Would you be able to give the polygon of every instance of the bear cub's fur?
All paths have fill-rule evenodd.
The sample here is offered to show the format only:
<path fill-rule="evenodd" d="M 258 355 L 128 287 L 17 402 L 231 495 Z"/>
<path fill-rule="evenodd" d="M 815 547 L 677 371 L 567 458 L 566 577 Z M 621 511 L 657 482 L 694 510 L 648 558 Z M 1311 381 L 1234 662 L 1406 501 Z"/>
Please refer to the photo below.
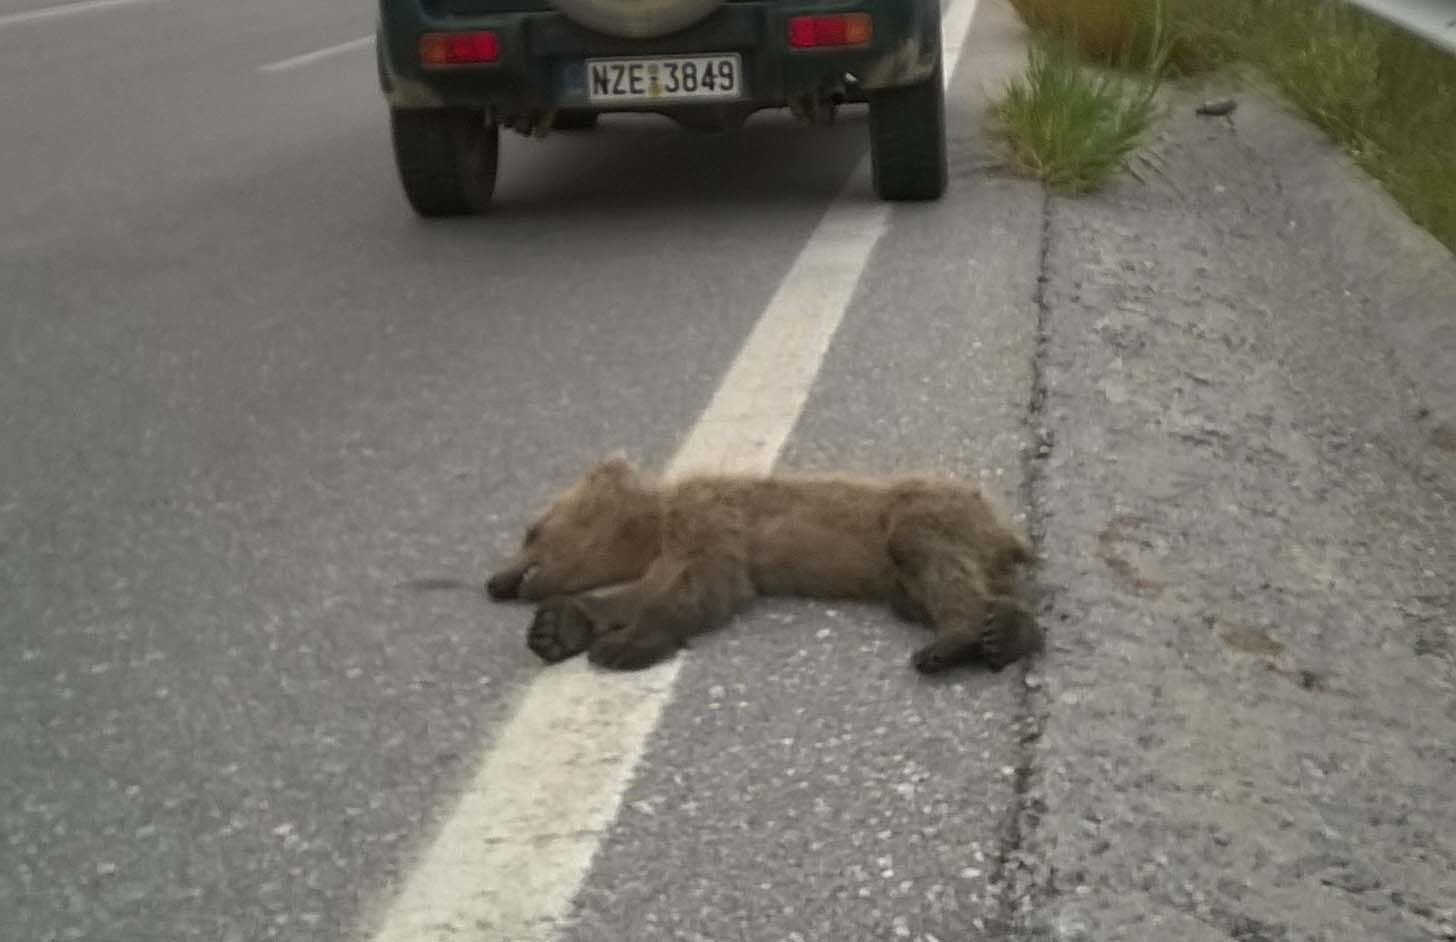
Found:
<path fill-rule="evenodd" d="M 495 600 L 520 599 L 539 603 L 526 640 L 530 649 L 550 664 L 586 651 L 594 664 L 621 669 L 643 668 L 670 656 L 693 635 L 720 626 L 756 596 L 788 596 L 885 602 L 900 616 L 935 629 L 935 637 L 912 657 L 916 669 L 929 673 L 974 660 L 997 670 L 1041 648 L 1041 633 L 1031 613 L 1013 597 L 1020 568 L 1034 560 L 1033 549 L 975 486 L 921 475 L 877 478 L 823 475 L 696 475 L 666 485 L 645 479 L 624 457 L 602 461 L 561 493 L 529 528 L 518 553 L 487 580 L 487 590 Z"/>

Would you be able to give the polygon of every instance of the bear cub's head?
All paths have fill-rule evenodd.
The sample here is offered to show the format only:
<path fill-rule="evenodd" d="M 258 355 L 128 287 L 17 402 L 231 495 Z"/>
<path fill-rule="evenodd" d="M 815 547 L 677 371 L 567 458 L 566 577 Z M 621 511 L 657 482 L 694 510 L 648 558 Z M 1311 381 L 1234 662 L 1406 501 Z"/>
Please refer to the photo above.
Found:
<path fill-rule="evenodd" d="M 660 514 L 657 494 L 640 480 L 634 468 L 624 457 L 615 456 L 598 464 L 556 497 L 527 530 L 520 548 L 501 568 L 489 576 L 486 587 L 493 599 L 538 601 L 553 596 L 574 594 L 641 578 L 660 550 Z"/>

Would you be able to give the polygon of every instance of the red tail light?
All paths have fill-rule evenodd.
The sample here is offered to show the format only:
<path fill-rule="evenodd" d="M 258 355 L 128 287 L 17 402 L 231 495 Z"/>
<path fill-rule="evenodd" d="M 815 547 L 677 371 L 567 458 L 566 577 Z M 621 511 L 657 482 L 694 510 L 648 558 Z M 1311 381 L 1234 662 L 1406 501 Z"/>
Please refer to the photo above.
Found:
<path fill-rule="evenodd" d="M 847 47 L 868 45 L 874 36 L 871 15 L 864 13 L 793 17 L 788 24 L 789 42 L 791 47 L 799 49 L 830 47 Z"/>
<path fill-rule="evenodd" d="M 490 31 L 471 32 L 426 33 L 420 37 L 419 46 L 420 62 L 427 66 L 443 66 L 493 63 L 499 59 L 500 51 L 499 41 L 496 33 Z"/>

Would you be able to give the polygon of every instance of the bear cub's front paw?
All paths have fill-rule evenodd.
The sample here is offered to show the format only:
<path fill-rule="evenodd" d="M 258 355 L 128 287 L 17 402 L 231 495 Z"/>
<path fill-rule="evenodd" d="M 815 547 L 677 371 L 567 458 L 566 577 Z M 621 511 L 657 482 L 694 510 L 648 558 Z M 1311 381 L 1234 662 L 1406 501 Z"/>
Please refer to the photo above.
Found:
<path fill-rule="evenodd" d="M 543 601 L 538 607 L 527 634 L 527 647 L 546 663 L 556 663 L 581 653 L 591 645 L 594 632 L 592 622 L 579 603 L 568 597 L 555 597 Z"/>

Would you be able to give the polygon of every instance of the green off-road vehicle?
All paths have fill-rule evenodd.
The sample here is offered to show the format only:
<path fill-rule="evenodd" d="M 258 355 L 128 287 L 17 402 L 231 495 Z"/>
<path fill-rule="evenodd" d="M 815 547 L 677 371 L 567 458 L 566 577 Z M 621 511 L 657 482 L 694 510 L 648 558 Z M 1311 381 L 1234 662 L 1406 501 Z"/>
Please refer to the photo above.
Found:
<path fill-rule="evenodd" d="M 759 109 L 788 108 L 809 122 L 828 121 L 842 102 L 867 103 L 874 186 L 886 200 L 937 200 L 947 185 L 939 0 L 537 0 L 380 0 L 377 46 L 380 83 L 390 111 L 394 152 L 405 195 L 423 217 L 483 212 L 494 193 L 501 128 L 536 137 L 555 130 L 589 130 L 605 112 L 658 112 L 689 129 L 734 130 Z"/>

